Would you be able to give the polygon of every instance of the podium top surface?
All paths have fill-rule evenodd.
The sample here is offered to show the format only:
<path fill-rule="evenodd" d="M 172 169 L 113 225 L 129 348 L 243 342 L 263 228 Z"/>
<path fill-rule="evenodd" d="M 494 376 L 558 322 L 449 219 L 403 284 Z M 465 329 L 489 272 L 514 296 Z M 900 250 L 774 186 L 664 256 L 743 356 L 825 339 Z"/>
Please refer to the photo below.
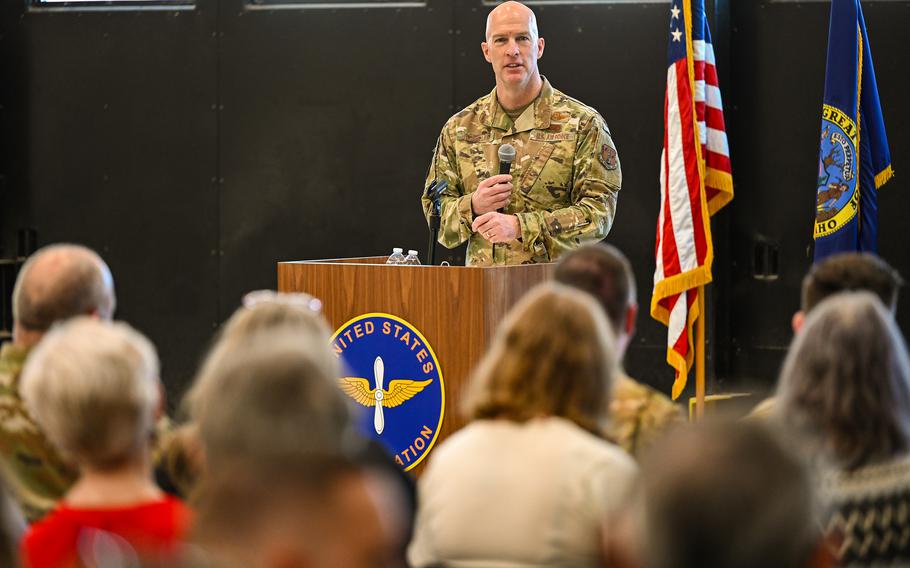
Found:
<path fill-rule="evenodd" d="M 308 264 L 327 264 L 364 265 L 386 265 L 387 256 L 374 256 L 372 257 L 363 257 L 324 259 L 282 261 L 277 264 L 281 265 Z M 468 270 L 495 270 L 506 269 L 504 270 L 516 269 L 520 270 L 530 266 L 549 266 L 553 263 L 547 264 L 521 265 L 479 266 L 443 265 L 403 265 L 412 268 L 424 268 L 445 269 Z"/>

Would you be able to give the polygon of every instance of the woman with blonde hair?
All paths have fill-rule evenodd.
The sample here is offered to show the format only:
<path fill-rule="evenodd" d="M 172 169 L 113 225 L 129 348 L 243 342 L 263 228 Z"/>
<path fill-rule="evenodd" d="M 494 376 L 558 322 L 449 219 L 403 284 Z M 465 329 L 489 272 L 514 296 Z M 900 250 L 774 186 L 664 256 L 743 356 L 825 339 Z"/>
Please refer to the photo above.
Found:
<path fill-rule="evenodd" d="M 782 371 L 777 394 L 781 403 L 776 419 L 783 424 L 788 436 L 812 462 L 816 469 L 823 499 L 828 508 L 826 529 L 838 543 L 838 560 L 842 566 L 910 565 L 910 517 L 910 393 L 910 357 L 894 318 L 876 296 L 867 292 L 837 294 L 824 301 L 810 313 L 803 328 L 791 346 Z"/>
<path fill-rule="evenodd" d="M 534 290 L 515 306 L 499 329 L 492 346 L 472 378 L 466 408 L 470 423 L 435 450 L 419 483 L 418 517 L 408 557 L 415 568 L 434 566 L 538 566 L 583 567 L 599 565 L 602 522 L 624 497 L 637 470 L 632 458 L 604 438 L 611 386 L 617 367 L 609 325 L 592 297 L 559 284 L 545 284 Z"/>

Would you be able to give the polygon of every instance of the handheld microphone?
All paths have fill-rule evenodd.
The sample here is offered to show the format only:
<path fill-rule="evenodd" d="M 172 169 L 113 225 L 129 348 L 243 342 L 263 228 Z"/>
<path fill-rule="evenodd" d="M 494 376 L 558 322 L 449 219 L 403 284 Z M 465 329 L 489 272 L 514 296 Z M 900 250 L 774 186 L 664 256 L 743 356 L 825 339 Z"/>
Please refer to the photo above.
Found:
<path fill-rule="evenodd" d="M 516 156 L 516 149 L 510 144 L 503 144 L 498 148 L 499 168 L 499 174 L 509 174 L 512 162 L 513 162 Z M 504 210 L 501 208 L 497 210 L 501 213 Z"/>
<path fill-rule="evenodd" d="M 516 156 L 516 150 L 511 144 L 503 144 L 498 148 L 499 168 L 499 174 L 508 174 L 510 171 L 511 165 Z"/>

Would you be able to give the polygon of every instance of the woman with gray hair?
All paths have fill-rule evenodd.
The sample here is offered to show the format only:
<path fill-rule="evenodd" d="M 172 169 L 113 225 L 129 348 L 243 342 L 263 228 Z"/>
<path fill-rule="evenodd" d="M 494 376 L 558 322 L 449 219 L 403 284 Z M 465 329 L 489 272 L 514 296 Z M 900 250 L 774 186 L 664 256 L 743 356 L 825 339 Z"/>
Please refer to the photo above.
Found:
<path fill-rule="evenodd" d="M 296 363 L 309 365 L 309 374 L 334 380 L 338 375 L 338 361 L 328 348 L 330 332 L 321 312 L 321 301 L 307 294 L 284 294 L 266 290 L 247 293 L 242 304 L 228 320 L 216 338 L 183 402 L 183 406 L 190 419 L 171 434 L 162 459 L 181 495 L 192 495 L 206 468 L 206 453 L 200 438 L 199 423 L 203 416 L 210 415 L 217 420 L 225 416 L 223 400 L 230 394 L 224 390 L 222 377 L 226 361 L 249 352 L 257 337 L 278 332 L 294 336 L 297 342 L 295 351 L 302 357 Z M 230 448 L 229 453 L 243 447 L 256 451 L 283 443 L 286 447 L 299 449 L 308 443 L 308 439 L 295 434 L 281 438 L 270 431 L 265 433 L 255 429 L 248 431 L 229 428 L 208 451 L 218 453 L 221 449 Z M 284 402 L 288 411 L 286 419 L 297 415 L 298 426 L 310 418 L 325 418 L 335 423 L 338 436 L 342 434 L 349 420 L 346 402 L 339 392 L 336 400 L 320 408 L 315 404 L 296 410 L 290 406 L 295 403 L 303 404 L 305 400 L 290 398 Z M 258 409 L 250 403 L 241 407 L 245 416 L 252 417 Z M 316 382 L 311 388 L 318 389 L 322 383 Z M 271 420 L 276 421 L 281 417 L 273 415 Z M 263 439 L 271 443 L 264 446 Z"/>
<path fill-rule="evenodd" d="M 910 561 L 910 417 L 910 361 L 906 345 L 892 316 L 874 295 L 864 292 L 839 294 L 823 302 L 808 317 L 802 332 L 795 338 L 785 361 L 778 389 L 781 405 L 777 418 L 804 448 L 819 472 L 822 497 L 829 507 L 825 527 L 838 544 L 838 556 L 842 566 L 907 565 Z"/>
<path fill-rule="evenodd" d="M 396 544 L 403 561 L 405 543 L 409 537 L 414 498 L 413 484 L 376 442 L 365 440 L 354 430 L 350 402 L 338 386 L 340 362 L 330 346 L 328 326 L 321 313 L 319 301 L 307 295 L 261 291 L 247 295 L 243 306 L 231 317 L 202 367 L 188 398 L 193 420 L 190 424 L 201 447 L 200 486 L 211 483 L 219 473 L 238 467 L 302 459 L 331 460 L 341 457 L 367 469 L 390 477 L 406 500 L 404 526 Z"/>
<path fill-rule="evenodd" d="M 151 443 L 156 417 L 161 412 L 162 393 L 155 350 L 146 338 L 126 324 L 104 322 L 83 316 L 53 329 L 40 343 L 24 368 L 21 387 L 24 401 L 40 427 L 63 455 L 78 466 L 80 476 L 51 513 L 28 530 L 23 545 L 25 567 L 46 568 L 77 566 L 103 566 L 112 558 L 125 554 L 158 559 L 171 557 L 189 527 L 189 512 L 182 503 L 160 490 L 152 480 Z"/>

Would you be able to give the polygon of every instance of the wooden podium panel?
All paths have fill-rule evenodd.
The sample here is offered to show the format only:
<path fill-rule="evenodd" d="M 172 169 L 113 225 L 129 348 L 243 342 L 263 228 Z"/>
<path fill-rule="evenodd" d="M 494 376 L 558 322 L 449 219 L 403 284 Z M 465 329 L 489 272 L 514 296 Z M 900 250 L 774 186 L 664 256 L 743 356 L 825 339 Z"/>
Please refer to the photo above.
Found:
<path fill-rule="evenodd" d="M 278 290 L 282 292 L 306 292 L 322 300 L 326 318 L 334 331 L 352 319 L 366 313 L 383 312 L 402 318 L 417 328 L 431 345 L 439 361 L 445 385 L 446 404 L 444 421 L 437 443 L 465 424 L 462 412 L 463 392 L 473 368 L 485 352 L 499 323 L 507 312 L 524 293 L 535 285 L 551 277 L 553 264 L 487 267 L 385 265 L 386 257 L 283 262 L 278 263 Z M 422 470 L 425 460 L 416 468 Z"/>

